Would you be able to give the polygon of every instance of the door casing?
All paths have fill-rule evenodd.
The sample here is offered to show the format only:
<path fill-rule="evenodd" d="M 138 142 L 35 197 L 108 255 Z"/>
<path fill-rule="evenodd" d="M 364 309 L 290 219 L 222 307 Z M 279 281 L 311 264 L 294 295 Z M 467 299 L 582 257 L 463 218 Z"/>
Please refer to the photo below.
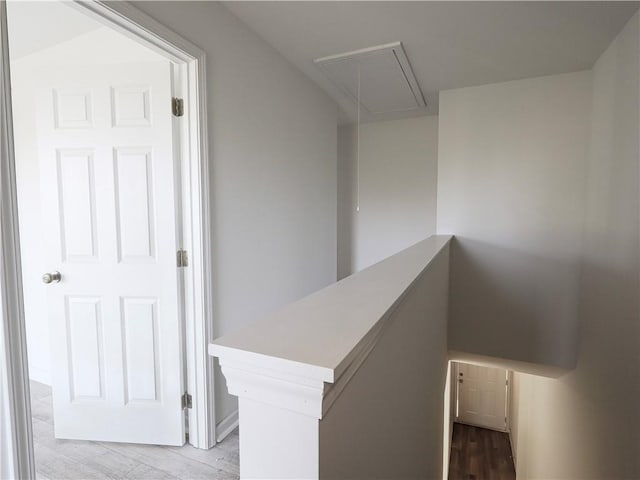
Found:
<path fill-rule="evenodd" d="M 178 66 L 180 81 L 175 82 L 175 94 L 184 98 L 184 116 L 181 125 L 181 212 L 184 220 L 182 246 L 189 253 L 189 264 L 184 276 L 184 310 L 186 341 L 187 388 L 192 398 L 192 407 L 188 415 L 189 443 L 198 448 L 208 449 L 216 444 L 213 365 L 207 353 L 207 345 L 211 341 L 213 305 L 211 283 L 213 278 L 211 240 L 210 184 L 208 160 L 206 90 L 206 56 L 201 49 L 126 2 L 82 1 L 75 0 L 71 6 L 161 54 Z M 15 478 L 33 478 L 35 474 L 26 353 L 26 342 L 20 264 L 13 135 L 11 124 L 9 59 L 7 36 L 6 4 L 0 1 L 0 44 L 2 59 L 0 127 L 2 164 L 0 179 L 2 184 L 0 210 L 2 226 L 0 257 L 0 304 L 3 320 L 3 356 L 0 360 L 6 367 L 10 401 L 7 426 L 10 430 L 12 467 Z"/>
<path fill-rule="evenodd" d="M 0 394 L 9 401 L 0 412 L 0 426 L 4 431 L 0 432 L 0 475 L 4 478 L 35 478 L 35 470 L 27 363 L 26 334 L 25 330 L 17 208 L 17 200 L 10 88 L 10 77 L 6 5 L 5 1 L 0 1 L 0 119 L 0 318 L 1 322 L 0 341 Z"/>

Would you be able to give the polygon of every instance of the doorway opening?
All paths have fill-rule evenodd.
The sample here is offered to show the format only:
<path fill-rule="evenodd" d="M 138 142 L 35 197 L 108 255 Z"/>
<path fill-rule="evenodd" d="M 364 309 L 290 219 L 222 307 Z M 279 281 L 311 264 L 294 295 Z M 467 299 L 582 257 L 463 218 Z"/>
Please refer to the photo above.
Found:
<path fill-rule="evenodd" d="M 509 383 L 510 372 L 504 369 L 459 362 L 454 362 L 455 388 L 455 422 L 503 432 L 509 431 Z"/>
<path fill-rule="evenodd" d="M 12 213 L 19 223 L 26 339 L 20 347 L 28 351 L 32 417 L 26 437 L 35 443 L 40 476 L 94 476 L 98 472 L 123 477 L 122 471 L 110 470 L 107 453 L 139 455 L 130 443 L 211 448 L 216 442 L 212 370 L 206 351 L 210 330 L 208 185 L 204 93 L 204 53 L 128 5 L 9 2 L 7 9 L 11 65 L 17 206 Z M 237 473 L 232 446 L 227 474 Z M 135 475 L 144 477 L 154 462 L 150 460 Z M 191 453 L 201 465 L 212 458 Z M 131 470 L 131 465 L 121 459 L 115 462 Z M 168 459 L 172 456 L 164 450 L 157 456 Z M 93 475 L 85 468 L 94 462 Z M 126 452 L 115 442 L 126 443 Z"/>
<path fill-rule="evenodd" d="M 444 400 L 450 407 L 448 422 L 450 436 L 445 444 L 450 443 L 447 478 L 451 480 L 459 480 L 471 478 L 496 478 L 515 479 L 515 467 L 510 432 L 510 409 L 512 372 L 505 369 L 460 362 L 450 362 L 448 398 Z"/>

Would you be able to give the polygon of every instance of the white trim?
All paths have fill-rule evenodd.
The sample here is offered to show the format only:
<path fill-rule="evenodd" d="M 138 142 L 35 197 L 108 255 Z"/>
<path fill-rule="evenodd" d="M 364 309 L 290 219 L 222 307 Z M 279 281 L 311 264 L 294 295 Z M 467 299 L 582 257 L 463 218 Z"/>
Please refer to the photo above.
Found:
<path fill-rule="evenodd" d="M 463 423 L 459 421 L 459 402 L 460 404 L 459 397 L 459 364 L 460 362 L 450 359 L 455 367 L 454 378 L 454 384 L 456 384 L 451 387 L 454 388 L 455 402 L 455 406 L 453 416 L 453 423 Z"/>
<path fill-rule="evenodd" d="M 0 80 L 0 234 L 1 238 L 0 255 L 0 319 L 2 323 L 0 357 L 0 381 L 6 380 L 8 408 L 0 414 L 8 413 L 8 417 L 0 422 L 9 432 L 0 432 L 2 439 L 9 439 L 8 445 L 3 441 L 0 447 L 0 458 L 3 464 L 1 474 L 16 478 L 35 478 L 35 472 L 28 379 L 26 338 L 22 292 L 17 206 L 10 84 L 10 73 L 6 8 L 6 2 L 0 2 L 0 50 L 2 73 Z"/>
<path fill-rule="evenodd" d="M 141 41 L 148 47 L 177 63 L 187 63 L 193 60 L 201 60 L 205 59 L 205 54 L 201 49 L 124 0 L 118 2 L 99 0 L 74 0 L 67 5 L 75 8 L 83 13 L 137 41 Z"/>
<path fill-rule="evenodd" d="M 510 433 L 511 429 L 511 403 L 512 391 L 513 373 L 511 370 L 507 370 L 506 381 L 507 379 L 506 388 L 506 406 L 505 404 L 506 432 Z"/>
<path fill-rule="evenodd" d="M 293 411 L 320 420 L 323 415 L 324 382 L 322 380 L 299 377 L 272 369 L 256 367 L 220 357 L 220 365 L 227 382 L 227 386 L 229 394 L 259 402 L 277 406 L 282 409 Z"/>
<path fill-rule="evenodd" d="M 221 442 L 231 433 L 238 427 L 239 423 L 239 415 L 238 408 L 216 425 L 217 436 L 216 438 L 217 442 Z"/>
<path fill-rule="evenodd" d="M 517 453 L 513 446 L 513 436 L 511 431 L 510 430 L 506 433 L 508 433 L 510 445 L 511 455 L 512 453 L 512 459 L 517 473 Z"/>
<path fill-rule="evenodd" d="M 403 73 L 408 86 L 415 100 L 416 106 L 390 111 L 392 112 L 422 109 L 426 108 L 427 105 L 401 41 L 394 42 L 329 56 L 315 59 L 313 61 L 328 77 L 331 81 L 335 84 L 360 107 L 359 82 L 359 69 L 358 72 L 358 94 L 356 95 L 348 88 L 346 84 L 335 79 L 327 68 L 328 65 L 338 62 L 353 61 L 357 63 L 368 56 L 391 50 L 393 53 L 399 66 Z M 371 114 L 389 113 L 388 112 L 372 111 L 364 105 L 361 106 Z"/>

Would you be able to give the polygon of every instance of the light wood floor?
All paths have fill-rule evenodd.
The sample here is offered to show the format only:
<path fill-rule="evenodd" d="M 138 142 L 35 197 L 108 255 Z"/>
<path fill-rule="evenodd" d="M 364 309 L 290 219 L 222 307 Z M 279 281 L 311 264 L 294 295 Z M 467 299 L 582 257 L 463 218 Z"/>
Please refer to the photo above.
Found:
<path fill-rule="evenodd" d="M 239 478 L 239 438 L 237 429 L 222 442 L 210 450 L 200 450 L 187 445 L 182 447 L 170 447 L 83 441 L 55 440 L 53 433 L 53 422 L 50 387 L 31 381 L 32 412 L 37 478 L 45 480 L 72 479 L 192 479 L 227 480 Z"/>
<path fill-rule="evenodd" d="M 508 434 L 487 429 L 455 423 L 454 425 L 450 461 L 449 480 L 515 480 L 516 478 L 510 442 Z"/>

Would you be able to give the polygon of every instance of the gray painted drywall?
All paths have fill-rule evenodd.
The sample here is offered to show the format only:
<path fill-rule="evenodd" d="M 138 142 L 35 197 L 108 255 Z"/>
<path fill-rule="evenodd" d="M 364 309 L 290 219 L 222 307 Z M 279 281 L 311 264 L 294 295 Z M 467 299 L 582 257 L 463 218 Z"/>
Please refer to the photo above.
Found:
<path fill-rule="evenodd" d="M 573 367 L 575 359 L 577 315 L 585 173 L 590 124 L 591 73 L 587 71 L 441 92 L 440 109 L 438 175 L 438 232 L 457 235 L 452 247 L 449 349 L 535 363 Z"/>
<path fill-rule="evenodd" d="M 338 148 L 337 157 L 337 278 L 342 279 L 354 273 L 355 241 L 355 225 L 357 217 L 356 206 L 356 180 L 357 170 L 355 162 L 356 154 L 356 147 L 355 128 L 351 126 L 342 126 L 338 128 L 337 139 Z"/>
<path fill-rule="evenodd" d="M 356 163 L 357 147 L 357 131 L 355 126 L 339 127 L 338 135 L 338 278 L 342 278 L 380 261 L 426 238 L 435 233 L 438 135 L 438 119 L 435 115 L 416 118 L 364 124 L 360 126 L 360 155 L 359 170 Z M 357 203 L 361 208 L 356 212 Z"/>
<path fill-rule="evenodd" d="M 135 6 L 197 45 L 207 53 L 207 84 L 212 207 L 214 319 L 216 337 L 262 317 L 270 311 L 328 285 L 336 279 L 336 210 L 337 106 L 329 97 L 225 8 L 214 2 L 145 2 L 134 2 Z M 228 395 L 223 376 L 218 371 L 216 387 L 216 416 L 219 423 L 236 409 L 237 399 Z"/>
<path fill-rule="evenodd" d="M 441 250 L 394 309 L 377 344 L 320 421 L 320 479 L 360 479 L 431 479 L 442 478 L 443 446 L 443 433 L 445 402 L 444 394 L 447 370 L 447 328 L 449 247 Z"/>
<path fill-rule="evenodd" d="M 593 107 L 587 180 L 582 267 L 578 310 L 580 319 L 576 370 L 555 381 L 522 374 L 515 385 L 521 404 L 516 418 L 518 479 L 556 478 L 571 479 L 623 479 L 640 478 L 640 416 L 638 412 L 638 400 L 640 393 L 640 267 L 639 137 L 640 77 L 640 18 L 637 13 L 595 65 L 593 71 Z"/>

